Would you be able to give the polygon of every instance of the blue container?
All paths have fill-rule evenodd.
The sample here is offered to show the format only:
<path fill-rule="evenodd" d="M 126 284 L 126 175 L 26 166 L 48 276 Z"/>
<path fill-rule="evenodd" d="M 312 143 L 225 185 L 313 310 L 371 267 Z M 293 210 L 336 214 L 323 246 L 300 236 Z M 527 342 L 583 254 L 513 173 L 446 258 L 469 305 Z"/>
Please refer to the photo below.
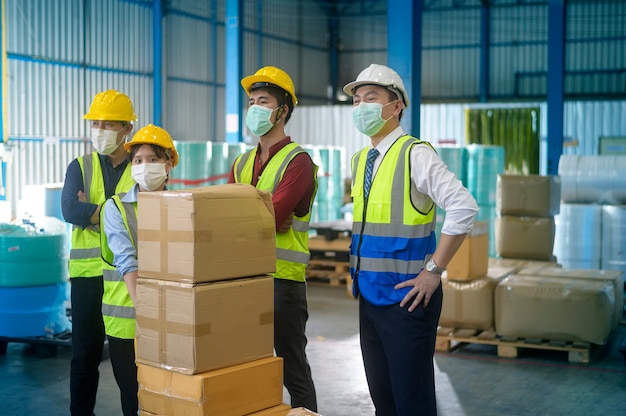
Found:
<path fill-rule="evenodd" d="M 68 271 L 67 230 L 67 224 L 53 217 L 45 217 L 35 220 L 25 220 L 26 223 L 21 225 L 0 223 L 0 287 L 36 286 L 64 282 L 68 280 L 69 275 Z"/>
<path fill-rule="evenodd" d="M 65 305 L 67 298 L 67 282 L 50 285 L 23 287 L 0 287 L 0 336 L 11 337 L 29 337 L 50 336 L 71 329 L 71 324 L 66 316 Z"/>

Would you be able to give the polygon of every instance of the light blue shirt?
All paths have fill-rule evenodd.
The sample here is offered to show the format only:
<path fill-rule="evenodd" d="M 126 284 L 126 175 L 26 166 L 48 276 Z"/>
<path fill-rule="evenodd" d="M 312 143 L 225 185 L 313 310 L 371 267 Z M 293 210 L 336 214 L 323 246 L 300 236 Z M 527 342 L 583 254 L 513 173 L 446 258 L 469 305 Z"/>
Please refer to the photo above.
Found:
<path fill-rule="evenodd" d="M 122 277 L 126 274 L 138 270 L 137 250 L 132 244 L 122 216 L 114 201 L 108 199 L 103 208 L 103 221 L 102 228 L 106 235 L 110 249 L 114 255 L 114 263 L 119 273 Z M 136 203 L 139 189 L 136 183 L 120 201 L 127 203 Z"/>

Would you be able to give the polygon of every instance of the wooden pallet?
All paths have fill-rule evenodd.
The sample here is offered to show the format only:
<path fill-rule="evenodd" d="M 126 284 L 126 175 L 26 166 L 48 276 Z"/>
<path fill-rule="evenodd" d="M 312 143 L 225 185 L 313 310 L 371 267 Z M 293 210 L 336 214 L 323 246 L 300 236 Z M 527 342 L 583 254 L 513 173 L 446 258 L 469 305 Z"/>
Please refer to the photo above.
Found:
<path fill-rule="evenodd" d="M 566 351 L 568 354 L 568 361 L 572 363 L 583 364 L 589 364 L 590 360 L 591 344 L 583 342 L 574 342 L 554 341 L 539 339 L 508 337 L 503 337 L 498 335 L 492 330 L 488 330 L 458 329 L 446 327 L 439 327 L 437 331 L 436 345 L 435 347 L 436 351 L 449 352 L 465 344 L 471 343 L 476 344 L 493 345 L 497 346 L 497 357 L 514 358 L 518 357 L 520 349 L 524 348 L 557 351 Z"/>
<path fill-rule="evenodd" d="M 341 286 L 345 284 L 347 279 L 350 279 L 349 270 L 349 262 L 341 262 L 332 260 L 312 259 L 310 261 L 306 271 L 307 281 L 314 283 L 321 283 L 328 284 L 331 286 Z"/>

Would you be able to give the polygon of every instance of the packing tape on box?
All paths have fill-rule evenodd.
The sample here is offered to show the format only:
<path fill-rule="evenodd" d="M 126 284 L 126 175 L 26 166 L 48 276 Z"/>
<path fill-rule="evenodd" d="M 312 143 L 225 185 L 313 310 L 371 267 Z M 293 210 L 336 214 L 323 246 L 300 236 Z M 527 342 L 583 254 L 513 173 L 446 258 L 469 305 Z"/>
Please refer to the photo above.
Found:
<path fill-rule="evenodd" d="M 271 311 L 269 312 L 261 313 L 259 317 L 260 326 L 261 325 L 269 325 L 269 324 L 273 325 L 274 321 L 274 313 L 275 312 Z"/>

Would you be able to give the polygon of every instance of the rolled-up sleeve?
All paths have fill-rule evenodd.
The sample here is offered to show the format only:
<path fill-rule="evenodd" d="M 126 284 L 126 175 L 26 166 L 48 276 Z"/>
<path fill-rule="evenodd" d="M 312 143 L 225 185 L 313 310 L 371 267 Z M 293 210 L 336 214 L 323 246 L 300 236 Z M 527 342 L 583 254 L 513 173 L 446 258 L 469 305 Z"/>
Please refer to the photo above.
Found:
<path fill-rule="evenodd" d="M 410 154 L 411 166 L 411 177 L 418 193 L 426 194 L 446 213 L 441 233 L 449 235 L 457 235 L 470 233 L 479 210 L 475 199 L 468 190 L 448 167 L 430 146 L 423 144 L 413 146 Z"/>
<path fill-rule="evenodd" d="M 137 249 L 133 246 L 129 235 L 120 212 L 114 201 L 110 199 L 104 204 L 103 211 L 103 229 L 106 235 L 109 247 L 113 253 L 115 265 L 120 275 L 123 276 L 128 273 L 138 270 Z"/>

